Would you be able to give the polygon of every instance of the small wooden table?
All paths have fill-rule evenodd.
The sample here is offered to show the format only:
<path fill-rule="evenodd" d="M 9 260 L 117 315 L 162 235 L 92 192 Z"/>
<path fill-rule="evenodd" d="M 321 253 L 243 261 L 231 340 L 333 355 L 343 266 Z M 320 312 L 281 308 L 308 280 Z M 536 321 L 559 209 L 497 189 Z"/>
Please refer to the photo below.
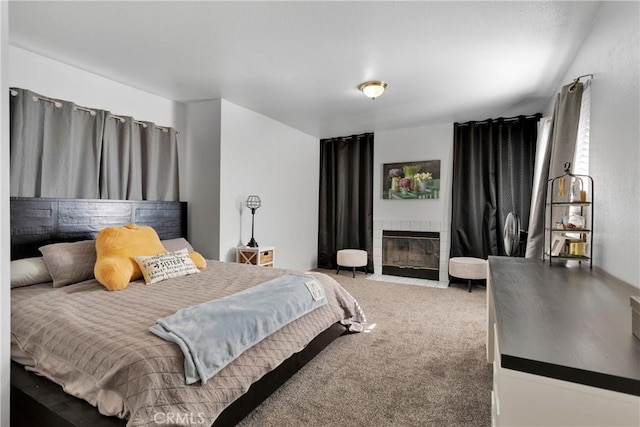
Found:
<path fill-rule="evenodd" d="M 274 255 L 275 247 L 269 246 L 255 247 L 241 246 L 236 248 L 236 262 L 261 266 L 270 267 L 274 267 Z"/>

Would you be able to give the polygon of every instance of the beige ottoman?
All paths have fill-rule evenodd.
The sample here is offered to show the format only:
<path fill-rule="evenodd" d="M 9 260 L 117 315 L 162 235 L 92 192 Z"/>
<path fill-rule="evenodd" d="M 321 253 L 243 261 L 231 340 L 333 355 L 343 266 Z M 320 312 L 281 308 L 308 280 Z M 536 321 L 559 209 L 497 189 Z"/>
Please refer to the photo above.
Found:
<path fill-rule="evenodd" d="M 337 251 L 337 269 L 336 273 L 337 275 L 342 267 L 346 267 L 351 268 L 353 273 L 353 277 L 355 278 L 355 272 L 356 268 L 361 267 L 364 269 L 365 275 L 367 274 L 367 252 L 363 250 L 351 249 L 345 249 Z"/>
<path fill-rule="evenodd" d="M 472 280 L 479 280 L 486 279 L 487 269 L 487 261 L 483 259 L 468 257 L 455 257 L 449 259 L 449 275 L 458 278 L 468 280 L 469 292 L 472 290 Z"/>

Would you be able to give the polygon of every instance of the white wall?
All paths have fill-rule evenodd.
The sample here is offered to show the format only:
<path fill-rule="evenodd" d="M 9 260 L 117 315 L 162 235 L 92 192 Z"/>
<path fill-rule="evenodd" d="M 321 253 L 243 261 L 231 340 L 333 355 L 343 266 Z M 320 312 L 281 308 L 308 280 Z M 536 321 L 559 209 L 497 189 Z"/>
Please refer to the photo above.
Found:
<path fill-rule="evenodd" d="M 67 100 L 83 106 L 108 110 L 115 114 L 132 116 L 137 119 L 153 121 L 159 125 L 176 127 L 179 131 L 184 130 L 184 124 L 179 121 L 182 114 L 178 109 L 185 109 L 184 105 L 83 70 L 26 50 L 15 46 L 9 46 L 9 82 L 11 86 L 32 90 L 42 95 Z"/>
<path fill-rule="evenodd" d="M 255 213 L 255 239 L 261 246 L 275 246 L 275 267 L 303 270 L 317 267 L 317 241 L 319 162 L 319 140 L 255 112 L 222 100 L 221 124 L 220 199 L 220 260 L 235 261 L 235 246 L 246 245 L 251 238 L 251 213 L 244 205 L 248 195 L 254 194 L 260 196 L 263 205 Z"/>
<path fill-rule="evenodd" d="M 448 281 L 448 260 L 450 244 L 451 191 L 453 155 L 453 123 L 376 132 L 374 136 L 374 263 L 375 273 L 381 273 L 381 244 L 382 230 L 433 231 L 440 231 L 440 281 Z M 441 160 L 441 190 L 439 199 L 415 200 L 382 200 L 382 164 L 422 160 Z"/>
<path fill-rule="evenodd" d="M 6 283 L 10 281 L 9 268 L 10 252 L 9 197 L 9 128 L 8 85 L 7 81 L 8 69 L 8 2 L 2 1 L 0 5 L 0 135 L 0 283 L 6 285 L 0 287 L 0 426 L 9 426 L 10 362 L 10 290 Z"/>
<path fill-rule="evenodd" d="M 594 180 L 594 264 L 611 274 L 635 286 L 640 287 L 640 87 L 640 2 L 603 2 L 593 22 L 592 29 L 575 59 L 562 80 L 562 85 L 570 83 L 576 76 L 593 73 L 591 98 L 590 163 L 590 173 Z"/>
<path fill-rule="evenodd" d="M 123 84 L 14 46 L 9 46 L 9 66 L 8 81 L 10 87 L 17 87 L 31 90 L 44 96 L 67 100 L 86 107 L 104 109 L 118 115 L 131 116 L 139 120 L 151 121 L 159 125 L 174 127 L 178 132 L 180 167 L 181 174 L 186 166 L 186 144 L 185 105 Z M 181 195 L 186 191 L 186 186 L 181 182 Z"/>
<path fill-rule="evenodd" d="M 275 267 L 304 270 L 316 267 L 318 202 L 319 148 L 317 139 L 252 111 L 221 99 L 214 99 L 187 105 L 187 125 L 189 129 L 187 181 L 188 186 L 190 237 L 192 243 L 206 258 L 235 261 L 235 247 L 249 243 L 251 232 L 251 214 L 245 203 L 248 195 L 255 194 L 261 197 L 262 205 L 255 214 L 255 239 L 262 246 L 275 246 Z"/>

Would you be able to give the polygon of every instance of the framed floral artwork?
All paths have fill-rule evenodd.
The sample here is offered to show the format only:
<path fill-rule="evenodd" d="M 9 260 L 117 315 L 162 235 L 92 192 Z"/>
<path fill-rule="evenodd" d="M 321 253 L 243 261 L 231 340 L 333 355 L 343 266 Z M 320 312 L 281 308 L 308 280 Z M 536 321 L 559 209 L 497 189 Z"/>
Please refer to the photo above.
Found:
<path fill-rule="evenodd" d="M 429 160 L 425 161 L 419 161 L 383 164 L 382 179 L 382 198 L 394 200 L 407 200 L 438 199 L 440 192 L 440 160 Z"/>

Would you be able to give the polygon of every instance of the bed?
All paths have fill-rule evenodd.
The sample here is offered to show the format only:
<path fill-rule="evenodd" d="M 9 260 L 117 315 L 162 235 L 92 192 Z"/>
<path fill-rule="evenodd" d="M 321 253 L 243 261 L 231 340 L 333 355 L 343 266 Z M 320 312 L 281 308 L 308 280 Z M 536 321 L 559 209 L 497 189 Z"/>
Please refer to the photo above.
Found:
<path fill-rule="evenodd" d="M 55 288 L 49 282 L 12 289 L 11 424 L 15 425 L 140 426 L 163 424 L 180 425 L 233 425 L 238 422 L 330 342 L 345 332 L 350 320 L 364 321 L 356 301 L 334 280 L 322 273 L 307 273 L 324 286 L 328 303 L 286 325 L 243 353 L 204 384 L 185 385 L 182 353 L 177 346 L 150 333 L 148 329 L 157 319 L 167 316 L 182 308 L 231 295 L 258 284 L 288 274 L 284 270 L 208 260 L 208 266 L 200 273 L 148 285 L 135 280 L 123 291 L 108 292 L 93 278 Z M 187 205 L 182 202 L 155 202 L 11 198 L 12 260 L 38 256 L 38 247 L 52 243 L 90 240 L 104 227 L 135 223 L 154 227 L 163 241 L 185 237 Z"/>

